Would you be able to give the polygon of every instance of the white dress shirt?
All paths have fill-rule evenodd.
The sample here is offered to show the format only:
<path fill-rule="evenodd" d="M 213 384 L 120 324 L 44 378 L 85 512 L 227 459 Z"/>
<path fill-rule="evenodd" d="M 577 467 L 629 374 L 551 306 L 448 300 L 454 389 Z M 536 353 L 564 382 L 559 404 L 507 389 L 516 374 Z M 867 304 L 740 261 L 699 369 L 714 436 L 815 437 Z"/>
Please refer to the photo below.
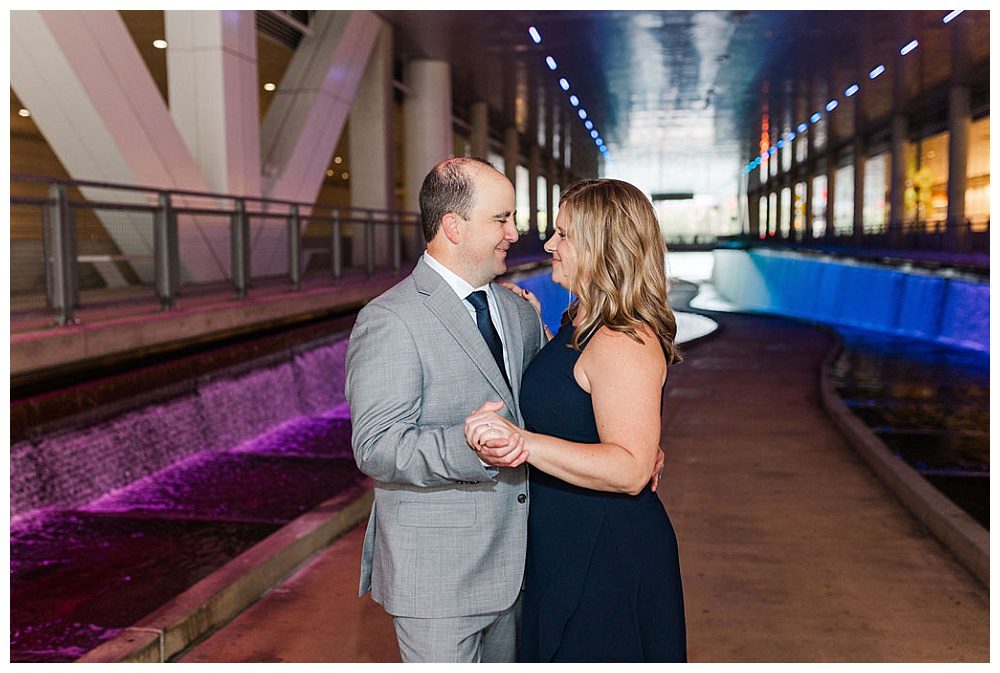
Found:
<path fill-rule="evenodd" d="M 477 325 L 475 308 L 465 298 L 474 291 L 482 290 L 486 292 L 489 308 L 490 317 L 500 337 L 503 354 L 504 363 L 509 379 L 510 367 L 507 346 L 496 298 L 489 283 L 474 289 L 469 283 L 439 262 L 425 250 L 423 254 L 424 261 L 445 280 L 458 296 L 468 311 L 473 324 Z"/>

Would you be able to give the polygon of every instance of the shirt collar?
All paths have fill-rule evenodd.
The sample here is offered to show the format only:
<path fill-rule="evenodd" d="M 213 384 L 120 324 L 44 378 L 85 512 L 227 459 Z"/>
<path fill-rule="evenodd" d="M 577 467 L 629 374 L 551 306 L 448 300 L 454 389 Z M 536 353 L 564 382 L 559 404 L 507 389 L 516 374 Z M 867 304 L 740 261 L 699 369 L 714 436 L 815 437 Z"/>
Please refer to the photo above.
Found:
<path fill-rule="evenodd" d="M 491 293 L 489 283 L 476 288 L 435 259 L 426 249 L 423 254 L 424 260 L 431 269 L 438 273 L 460 298 L 464 301 L 466 297 L 474 291 L 485 290 L 489 296 Z"/>

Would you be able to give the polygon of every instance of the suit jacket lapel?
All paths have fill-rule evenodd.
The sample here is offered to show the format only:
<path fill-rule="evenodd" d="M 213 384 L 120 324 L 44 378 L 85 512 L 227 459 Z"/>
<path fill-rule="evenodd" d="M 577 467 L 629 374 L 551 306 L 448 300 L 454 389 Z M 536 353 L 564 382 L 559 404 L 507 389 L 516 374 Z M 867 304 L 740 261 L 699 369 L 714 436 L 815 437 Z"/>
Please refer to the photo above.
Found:
<path fill-rule="evenodd" d="M 416 283 L 419 290 L 428 294 L 424 304 L 439 319 L 461 348 L 483 374 L 507 406 L 512 416 L 517 417 L 517 407 L 511 391 L 504 380 L 486 343 L 462 302 L 447 283 L 421 260 L 414 272 Z M 508 359 L 514 360 L 513 352 L 508 352 Z M 505 321 L 504 326 L 506 332 L 507 326 Z M 438 282 L 434 284 L 434 277 Z"/>

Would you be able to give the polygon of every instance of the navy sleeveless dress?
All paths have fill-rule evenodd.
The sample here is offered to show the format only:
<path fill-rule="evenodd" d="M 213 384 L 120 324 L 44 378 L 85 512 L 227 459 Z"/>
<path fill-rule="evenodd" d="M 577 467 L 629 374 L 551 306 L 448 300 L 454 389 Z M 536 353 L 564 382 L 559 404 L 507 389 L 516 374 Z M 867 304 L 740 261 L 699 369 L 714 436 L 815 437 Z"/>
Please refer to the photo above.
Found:
<path fill-rule="evenodd" d="M 519 660 L 526 662 L 671 662 L 686 661 L 686 641 L 682 591 L 675 534 L 659 497 L 647 487 L 637 496 L 592 490 L 574 486 L 531 467 L 528 533 Z M 599 443 L 590 394 L 578 386 L 572 372 L 581 352 L 568 347 L 574 328 L 567 323 L 531 362 L 522 379 L 520 403 L 527 430 L 582 443 Z"/>

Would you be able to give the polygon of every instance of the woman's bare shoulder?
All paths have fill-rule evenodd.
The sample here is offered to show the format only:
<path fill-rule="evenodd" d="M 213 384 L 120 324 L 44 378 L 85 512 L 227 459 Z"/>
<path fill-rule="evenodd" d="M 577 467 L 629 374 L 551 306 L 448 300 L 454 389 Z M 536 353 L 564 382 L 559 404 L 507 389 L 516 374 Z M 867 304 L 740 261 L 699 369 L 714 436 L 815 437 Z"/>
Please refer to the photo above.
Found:
<path fill-rule="evenodd" d="M 602 326 L 594 335 L 584 352 L 584 356 L 590 355 L 589 359 L 598 360 L 604 362 L 639 363 L 647 365 L 658 360 L 663 362 L 664 358 L 658 338 L 648 325 L 642 323 L 636 331 L 640 341 L 628 334 Z"/>

